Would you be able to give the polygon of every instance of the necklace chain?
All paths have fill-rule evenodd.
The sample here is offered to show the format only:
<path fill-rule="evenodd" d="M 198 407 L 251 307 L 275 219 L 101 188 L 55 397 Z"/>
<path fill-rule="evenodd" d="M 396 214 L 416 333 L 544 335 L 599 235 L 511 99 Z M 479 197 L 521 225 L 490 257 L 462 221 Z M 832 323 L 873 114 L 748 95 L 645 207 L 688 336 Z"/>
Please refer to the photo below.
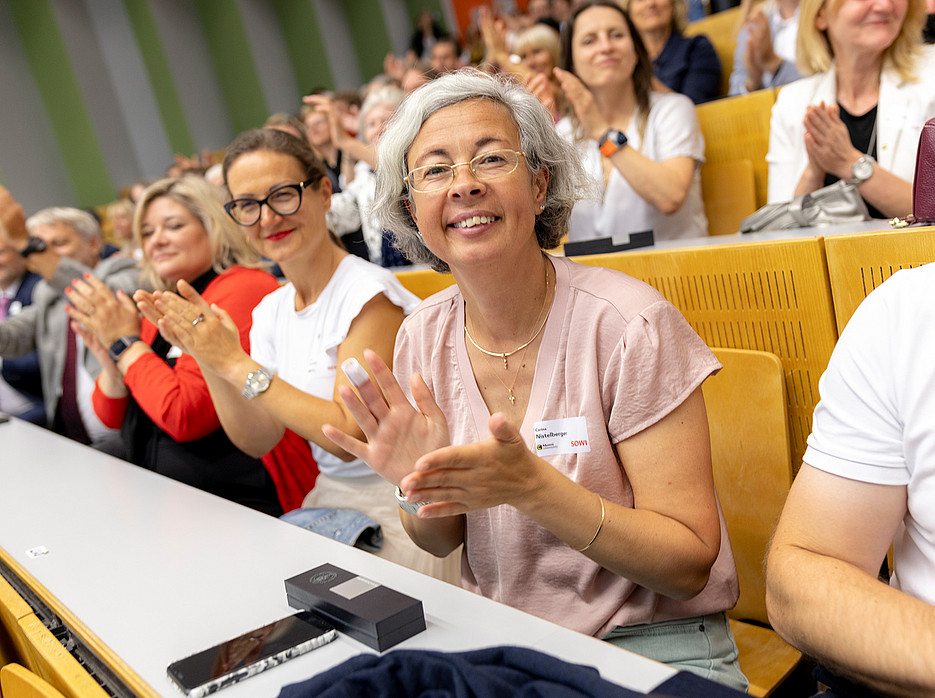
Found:
<path fill-rule="evenodd" d="M 525 357 L 528 347 L 525 347 L 520 358 L 520 366 L 517 370 L 509 387 L 494 369 L 494 374 L 502 385 L 508 392 L 508 397 L 512 406 L 515 406 L 516 399 L 513 390 L 519 375 L 522 371 L 522 369 L 525 365 Z"/>
<path fill-rule="evenodd" d="M 540 334 L 548 318 L 548 313 L 544 313 L 548 300 L 549 278 L 548 270 L 549 266 L 547 260 L 545 263 L 545 292 L 543 305 L 540 311 L 539 316 L 542 320 L 535 332 L 529 340 L 509 352 L 493 352 L 483 348 L 475 341 L 468 330 L 467 323 L 465 317 L 464 331 L 467 338 L 476 349 L 489 356 L 502 358 L 505 370 L 509 370 L 508 357 L 528 347 Z M 513 400 L 512 393 L 510 389 L 511 401 Z"/>

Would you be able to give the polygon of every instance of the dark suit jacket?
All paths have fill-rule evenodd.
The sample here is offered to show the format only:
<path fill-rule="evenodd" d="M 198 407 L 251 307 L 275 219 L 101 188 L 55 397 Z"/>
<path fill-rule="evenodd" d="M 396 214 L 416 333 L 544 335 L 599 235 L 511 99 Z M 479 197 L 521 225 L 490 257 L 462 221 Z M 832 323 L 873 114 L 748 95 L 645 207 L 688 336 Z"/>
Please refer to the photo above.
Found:
<path fill-rule="evenodd" d="M 40 366 L 37 353 L 34 351 L 21 357 L 5 359 L 2 363 L 2 370 L 0 374 L 8 384 L 28 397 L 36 403 L 36 407 L 21 415 L 16 415 L 36 423 L 44 424 L 46 420 L 45 412 L 42 403 L 42 390 Z M 21 280 L 19 288 L 12 301 L 24 309 L 32 303 L 34 289 L 41 279 L 40 275 L 27 271 Z"/>
<path fill-rule="evenodd" d="M 672 90 L 686 95 L 696 104 L 719 97 L 722 66 L 714 48 L 707 36 L 699 35 L 687 37 L 673 31 L 661 53 L 653 62 L 653 67 L 656 77 Z"/>
<path fill-rule="evenodd" d="M 67 257 L 62 257 L 52 279 L 42 282 L 36 287 L 32 304 L 17 315 L 8 318 L 0 324 L 0 356 L 4 356 L 4 363 L 11 357 L 20 357 L 31 352 L 38 352 L 42 378 L 42 388 L 48 424 L 52 424 L 60 395 L 66 354 L 66 341 L 68 317 L 64 309 L 67 302 L 64 291 L 74 278 L 80 278 L 84 272 L 92 272 L 112 290 L 121 289 L 131 295 L 139 286 L 139 275 L 135 260 L 127 256 L 115 255 L 99 263 L 93 270 Z M 100 366 L 92 354 L 85 349 L 83 363 L 93 378 L 100 372 Z"/>

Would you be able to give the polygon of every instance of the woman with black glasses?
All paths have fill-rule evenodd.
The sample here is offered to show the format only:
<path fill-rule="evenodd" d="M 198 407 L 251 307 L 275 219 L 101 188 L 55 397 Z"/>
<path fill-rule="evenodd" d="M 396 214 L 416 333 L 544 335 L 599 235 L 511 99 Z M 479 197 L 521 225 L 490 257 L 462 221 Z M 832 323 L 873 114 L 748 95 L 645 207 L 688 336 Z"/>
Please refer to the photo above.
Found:
<path fill-rule="evenodd" d="M 207 304 L 188 284 L 178 285 L 183 298 L 166 292 L 152 299 L 142 298 L 141 309 L 158 322 L 161 331 L 200 363 L 224 429 L 237 447 L 259 458 L 275 446 L 287 428 L 308 439 L 321 473 L 302 506 L 360 510 L 381 524 L 385 540 L 379 555 L 420 571 L 454 581 L 458 578 L 457 557 L 442 562 L 414 546 L 401 527 L 393 486 L 321 434 L 323 423 L 339 424 L 348 431 L 363 436 L 336 390 L 350 384 L 339 368 L 347 359 L 362 357 L 365 346 L 391 362 L 396 333 L 405 315 L 418 304 L 418 299 L 404 289 L 389 271 L 347 253 L 335 241 L 326 226 L 325 215 L 331 203 L 331 186 L 322 164 L 309 147 L 289 135 L 270 130 L 255 130 L 240 135 L 229 147 L 224 162 L 224 178 L 233 199 L 225 205 L 230 216 L 245 229 L 257 252 L 280 265 L 288 283 L 267 297 L 255 308 L 248 355 L 237 340 L 235 328 L 224 311 Z"/>

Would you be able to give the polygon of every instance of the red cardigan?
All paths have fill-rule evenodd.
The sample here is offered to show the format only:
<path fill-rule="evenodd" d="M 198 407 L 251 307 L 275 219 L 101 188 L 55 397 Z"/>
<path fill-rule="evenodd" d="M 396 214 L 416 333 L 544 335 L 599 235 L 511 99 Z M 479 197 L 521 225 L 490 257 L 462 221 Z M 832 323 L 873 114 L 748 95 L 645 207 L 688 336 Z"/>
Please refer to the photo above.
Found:
<path fill-rule="evenodd" d="M 172 367 L 154 353 L 146 353 L 131 365 L 124 378 L 125 383 L 140 407 L 153 422 L 175 440 L 182 442 L 197 440 L 214 432 L 221 425 L 196 359 L 186 354 L 181 354 Z M 274 277 L 263 271 L 235 266 L 225 271 L 210 282 L 202 295 L 206 302 L 217 305 L 227 311 L 238 328 L 242 347 L 249 353 L 249 336 L 252 325 L 252 311 L 262 298 L 280 286 Z M 313 486 L 318 470 L 307 443 L 288 430 L 281 443 L 262 459 L 276 485 L 285 512 L 301 505 L 302 498 Z M 96 385 L 93 397 L 94 409 L 101 421 L 110 428 L 120 428 L 129 398 L 108 398 Z M 159 330 L 144 318 L 141 327 L 141 339 L 150 346 Z"/>

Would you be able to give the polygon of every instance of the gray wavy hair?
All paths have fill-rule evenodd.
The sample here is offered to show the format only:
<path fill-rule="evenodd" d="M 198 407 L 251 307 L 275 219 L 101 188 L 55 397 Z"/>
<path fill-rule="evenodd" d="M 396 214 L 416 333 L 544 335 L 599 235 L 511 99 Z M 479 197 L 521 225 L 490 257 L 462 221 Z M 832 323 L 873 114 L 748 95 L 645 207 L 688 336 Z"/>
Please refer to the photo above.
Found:
<path fill-rule="evenodd" d="M 56 224 L 60 222 L 69 226 L 85 241 L 96 239 L 101 239 L 101 227 L 96 218 L 89 212 L 69 207 L 51 207 L 40 210 L 26 220 L 27 230 L 31 233 L 39 226 Z"/>
<path fill-rule="evenodd" d="M 520 146 L 529 170 L 534 173 L 546 166 L 549 177 L 544 211 L 536 218 L 535 232 L 541 249 L 551 249 L 557 246 L 565 235 L 571 211 L 577 201 L 589 193 L 590 183 L 582 167 L 576 149 L 556 133 L 552 117 L 536 98 L 510 78 L 488 75 L 477 70 L 463 69 L 442 76 L 420 87 L 408 96 L 391 119 L 380 141 L 375 197 L 371 208 L 382 227 L 396 235 L 395 246 L 412 262 L 429 264 L 435 271 L 448 272 L 450 267 L 425 246 L 405 204 L 413 198 L 406 184 L 408 152 L 426 120 L 441 109 L 469 100 L 484 99 L 503 105 L 507 109 L 520 136 Z"/>

